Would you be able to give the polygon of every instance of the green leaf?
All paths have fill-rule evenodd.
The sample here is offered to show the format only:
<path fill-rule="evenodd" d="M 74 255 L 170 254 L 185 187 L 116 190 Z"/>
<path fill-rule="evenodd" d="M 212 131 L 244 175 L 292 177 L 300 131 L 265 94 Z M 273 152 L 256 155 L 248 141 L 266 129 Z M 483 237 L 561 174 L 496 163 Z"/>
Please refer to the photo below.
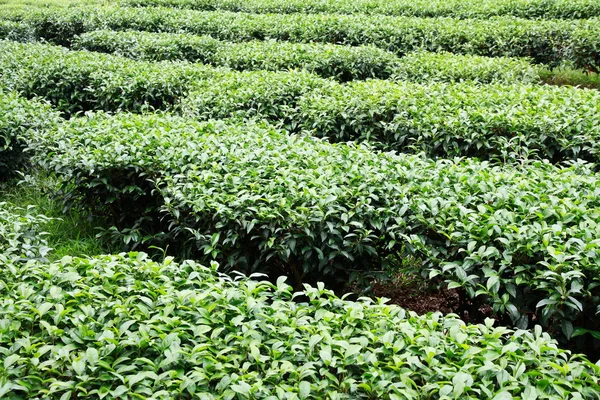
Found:
<path fill-rule="evenodd" d="M 311 386 L 309 382 L 307 381 L 301 381 L 299 387 L 299 396 L 301 400 L 307 399 L 309 396 L 311 392 Z"/>
<path fill-rule="evenodd" d="M 3 364 L 5 369 L 8 369 L 17 362 L 20 358 L 21 357 L 17 354 L 12 354 L 4 359 L 4 363 Z"/>

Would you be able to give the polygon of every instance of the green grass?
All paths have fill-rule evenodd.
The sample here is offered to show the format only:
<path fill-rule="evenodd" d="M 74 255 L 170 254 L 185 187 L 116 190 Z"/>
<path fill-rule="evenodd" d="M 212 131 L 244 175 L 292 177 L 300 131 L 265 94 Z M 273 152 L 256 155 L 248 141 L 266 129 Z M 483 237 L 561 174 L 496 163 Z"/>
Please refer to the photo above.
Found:
<path fill-rule="evenodd" d="M 591 89 L 600 89 L 600 74 L 577 69 L 567 66 L 563 66 L 558 68 L 550 70 L 545 68 L 540 70 L 540 75 L 542 82 L 550 85 L 563 86 L 572 86 Z"/>
<path fill-rule="evenodd" d="M 105 226 L 104 222 L 81 209 L 73 208 L 65 209 L 63 202 L 58 191 L 59 183 L 56 177 L 42 173 L 36 173 L 18 181 L 13 181 L 0 185 L 0 202 L 7 202 L 23 208 L 34 205 L 37 212 L 53 219 L 43 228 L 48 234 L 47 238 L 49 247 L 53 249 L 48 256 L 51 261 L 58 260 L 65 256 L 91 256 L 112 253 L 119 250 L 105 240 L 97 238 L 99 231 L 98 226 Z"/>

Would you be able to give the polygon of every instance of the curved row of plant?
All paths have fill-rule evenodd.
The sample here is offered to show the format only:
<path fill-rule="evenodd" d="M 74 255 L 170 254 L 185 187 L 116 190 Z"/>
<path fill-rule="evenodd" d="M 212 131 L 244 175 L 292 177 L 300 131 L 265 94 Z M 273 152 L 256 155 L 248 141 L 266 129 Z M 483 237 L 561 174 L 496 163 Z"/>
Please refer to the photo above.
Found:
<path fill-rule="evenodd" d="M 290 131 L 305 131 L 337 141 L 364 140 L 379 144 L 380 148 L 407 151 L 422 151 L 434 156 L 472 156 L 503 159 L 546 158 L 556 161 L 580 158 L 596 161 L 600 110 L 600 95 L 597 91 L 563 87 L 515 85 L 430 84 L 394 83 L 378 80 L 340 84 L 305 72 L 231 71 L 207 66 L 168 62 L 156 63 L 137 61 L 115 56 L 85 52 L 72 52 L 53 46 L 38 44 L 22 44 L 4 41 L 0 46 L 0 85 L 18 91 L 27 97 L 42 96 L 68 115 L 90 110 L 128 110 L 137 112 L 149 109 L 178 110 L 199 119 L 238 117 L 261 117 L 284 125 Z"/>
<path fill-rule="evenodd" d="M 216 259 L 229 269 L 292 276 L 296 283 L 331 278 L 346 280 L 354 275 L 380 272 L 409 254 L 423 259 L 422 274 L 440 277 L 450 288 L 460 288 L 467 298 L 490 303 L 499 314 L 507 313 L 518 326 L 527 327 L 534 319 L 557 330 L 557 323 L 567 338 L 584 334 L 584 329 L 598 330 L 596 314 L 600 301 L 599 283 L 600 181 L 587 163 L 558 168 L 543 162 L 529 162 L 519 166 L 496 166 L 471 160 L 433 161 L 421 156 L 399 155 L 373 152 L 369 147 L 342 144 L 334 145 L 314 138 L 291 135 L 267 126 L 194 122 L 184 118 L 165 115 L 119 115 L 112 117 L 100 114 L 72 120 L 33 141 L 40 164 L 64 176 L 72 197 L 113 216 L 116 229 L 129 240 L 166 246 L 190 257 Z"/>
<path fill-rule="evenodd" d="M 575 88 L 529 85 L 485 85 L 480 87 L 469 84 L 430 84 L 394 83 L 383 81 L 368 81 L 328 87 L 308 93 L 299 100 L 293 118 L 300 121 L 301 127 L 318 136 L 326 136 L 335 141 L 360 140 L 383 143 L 385 149 L 420 151 L 438 157 L 475 156 L 485 159 L 496 158 L 505 159 L 548 158 L 554 161 L 582 158 L 597 162 L 599 154 L 597 143 L 600 137 L 600 91 Z M 184 102 L 184 110 L 188 105 L 193 108 L 196 101 L 201 105 L 203 113 L 208 90 L 204 89 L 202 94 L 191 93 Z"/>
<path fill-rule="evenodd" d="M 332 77 L 342 81 L 376 78 L 413 81 L 438 81 L 445 82 L 468 81 L 483 83 L 541 83 L 543 73 L 548 80 L 551 71 L 531 65 L 527 60 L 505 57 L 488 57 L 447 53 L 415 52 L 401 57 L 371 46 L 352 47 L 323 44 L 302 44 L 274 41 L 252 41 L 245 43 L 224 42 L 210 37 L 186 34 L 156 33 L 129 31 L 122 32 L 103 30 L 83 34 L 75 39 L 73 49 L 109 53 L 144 61 L 191 61 L 239 70 L 252 70 L 283 71 L 295 69 L 302 69 L 323 77 Z M 6 38 L 17 38 L 16 34 L 5 34 Z"/>
<path fill-rule="evenodd" d="M 306 131 L 315 136 L 326 137 L 333 141 L 366 141 L 376 144 L 379 148 L 413 152 L 423 151 L 431 156 L 447 157 L 462 156 L 508 160 L 535 158 L 548 158 L 555 162 L 580 158 L 594 161 L 598 160 L 598 139 L 600 135 L 600 95 L 598 91 L 564 87 L 525 85 L 422 84 L 402 82 L 396 83 L 375 80 L 338 85 L 330 84 L 316 88 L 307 88 L 301 91 L 295 86 L 273 74 L 260 79 L 255 75 L 232 74 L 228 77 L 200 82 L 181 103 L 183 114 L 200 119 L 261 116 L 275 122 L 282 122 L 286 129 L 294 131 Z"/>
<path fill-rule="evenodd" d="M 26 8 L 9 10 L 3 13 L 3 19 L 25 22 L 35 29 L 38 37 L 60 44 L 70 45 L 76 35 L 100 29 L 123 30 L 133 29 L 142 31 L 207 34 L 219 39 L 239 42 L 243 41 L 273 39 L 300 43 L 317 42 L 357 46 L 372 45 L 401 55 L 417 50 L 440 51 L 487 56 L 530 57 L 538 63 L 557 64 L 563 61 L 570 61 L 578 68 L 597 70 L 600 64 L 597 43 L 600 36 L 600 25 L 597 20 L 528 20 L 509 17 L 499 17 L 486 20 L 460 20 L 445 18 L 426 18 L 328 14 L 320 15 L 292 14 L 251 14 L 227 12 L 204 12 L 163 8 L 73 7 L 64 8 L 30 9 Z"/>
<path fill-rule="evenodd" d="M 295 69 L 303 69 L 324 77 L 333 77 L 342 81 L 358 79 L 377 78 L 388 79 L 393 73 L 399 59 L 395 54 L 370 46 L 355 47 L 313 43 L 308 44 L 272 41 L 252 41 L 244 43 L 235 43 L 218 40 L 208 36 L 198 36 L 189 34 L 155 33 L 132 31 L 120 32 L 105 30 L 82 34 L 73 44 L 73 49 L 115 53 L 131 58 L 151 61 L 182 60 L 227 67 L 237 70 L 268 70 L 277 71 Z M 514 72 L 510 78 L 517 79 L 520 74 L 516 73 L 520 68 L 529 66 L 527 62 L 513 60 L 509 63 L 503 60 Z M 533 69 L 530 65 L 521 75 L 525 75 Z"/>
<path fill-rule="evenodd" d="M 581 357 L 559 349 L 556 342 L 538 327 L 533 332 L 493 327 L 493 319 L 479 325 L 468 325 L 452 316 L 443 317 L 438 313 L 423 317 L 377 300 L 353 302 L 337 298 L 321 286 L 304 288 L 305 302 L 298 302 L 290 287 L 280 279 L 276 285 L 245 278 L 234 279 L 218 274 L 216 265 L 207 268 L 189 260 L 178 264 L 169 259 L 157 264 L 140 252 L 87 259 L 66 257 L 53 264 L 34 262 L 22 265 L 1 262 L 0 306 L 5 316 L 0 322 L 0 397 L 10 400 L 41 398 L 171 399 L 184 398 L 214 399 L 221 398 L 359 399 L 526 398 L 598 398 L 600 367 Z"/>
<path fill-rule="evenodd" d="M 324 77 L 332 77 L 341 81 L 347 81 L 374 78 L 422 82 L 447 82 L 470 81 L 481 83 L 543 83 L 600 88 L 597 74 L 575 69 L 566 65 L 556 68 L 532 65 L 527 59 L 508 57 L 489 57 L 473 55 L 462 55 L 445 52 L 415 51 L 400 57 L 372 46 L 347 46 L 313 43 L 296 43 L 269 40 L 240 43 L 223 41 L 207 36 L 187 34 L 100 30 L 82 34 L 75 39 L 72 48 L 117 54 L 136 59 L 153 61 L 174 60 L 183 60 L 228 67 L 237 70 L 265 70 L 280 71 L 300 68 Z M 17 35 L 6 34 L 11 38 Z"/>
<path fill-rule="evenodd" d="M 0 39 L 4 39 L 17 41 L 24 42 L 33 41 L 37 39 L 36 33 L 34 28 L 30 25 L 22 22 L 12 21 L 0 20 Z"/>
<path fill-rule="evenodd" d="M 169 109 L 188 93 L 192 82 L 206 77 L 220 71 L 212 67 L 168 62 L 156 63 L 131 60 L 127 58 L 88 52 L 73 52 L 61 47 L 34 43 L 23 44 L 9 41 L 0 41 L 0 84 L 3 88 L 19 92 L 25 97 L 30 98 L 38 96 L 46 99 L 58 109 L 68 115 L 90 110 L 102 110 L 109 111 L 126 110 L 139 112 L 148 109 Z"/>
<path fill-rule="evenodd" d="M 404 16 L 429 17 L 485 18 L 502 15 L 508 15 L 534 19 L 566 19 L 573 18 L 580 19 L 600 16 L 600 4 L 594 0 L 487 0 L 483 1 L 467 0 L 346 0 L 327 1 L 317 0 L 123 0 L 121 4 L 130 6 L 141 7 L 160 6 L 209 11 L 221 10 L 226 11 L 256 13 L 328 13 L 355 14 L 359 13 Z"/>
<path fill-rule="evenodd" d="M 189 34 L 155 33 L 135 31 L 122 32 L 103 30 L 83 34 L 75 39 L 73 49 L 113 53 L 132 58 L 151 61 L 182 60 L 227 67 L 237 70 L 267 70 L 278 71 L 294 69 L 303 69 L 324 77 L 333 77 L 341 81 L 347 81 L 371 78 L 423 81 L 428 80 L 470 80 L 483 83 L 498 82 L 513 83 L 517 82 L 536 83 L 540 82 L 540 73 L 526 60 L 502 57 L 498 58 L 457 55 L 450 53 L 412 53 L 401 58 L 392 53 L 370 46 L 357 47 L 312 43 L 308 44 L 273 41 L 252 41 L 241 43 L 223 41 L 207 36 L 198 36 Z"/>
<path fill-rule="evenodd" d="M 379 81 L 359 82 L 342 85 L 302 72 L 230 72 L 209 67 L 177 63 L 151 63 L 131 61 L 120 57 L 82 52 L 71 52 L 47 45 L 1 42 L 0 47 L 7 50 L 0 55 L 0 80 L 5 87 L 20 91 L 27 97 L 41 95 L 68 114 L 90 110 L 125 110 L 140 111 L 148 108 L 181 109 L 185 114 L 204 119 L 261 116 L 276 122 L 281 121 L 291 130 L 305 130 L 337 141 L 364 140 L 381 143 L 383 148 L 424 151 L 433 156 L 472 156 L 509 159 L 539 157 L 560 161 L 579 157 L 596 160 L 600 95 L 595 91 L 563 87 L 487 85 L 485 89 L 471 84 L 425 85 Z"/>

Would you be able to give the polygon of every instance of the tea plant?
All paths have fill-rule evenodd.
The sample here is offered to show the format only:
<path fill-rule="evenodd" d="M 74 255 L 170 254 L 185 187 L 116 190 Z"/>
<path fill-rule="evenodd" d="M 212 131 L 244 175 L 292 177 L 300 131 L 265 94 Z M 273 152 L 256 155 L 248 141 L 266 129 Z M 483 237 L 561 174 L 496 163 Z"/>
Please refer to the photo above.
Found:
<path fill-rule="evenodd" d="M 424 157 L 373 152 L 370 147 L 340 144 L 334 145 L 309 137 L 293 136 L 264 125 L 231 123 L 194 123 L 184 118 L 157 115 L 108 117 L 100 114 L 76 119 L 40 138 L 35 148 L 39 164 L 64 176 L 74 197 L 112 216 L 127 241 L 143 241 L 147 234 L 151 243 L 166 243 L 193 257 L 219 260 L 224 268 L 291 276 L 295 282 L 350 279 L 360 273 L 378 273 L 394 262 L 394 257 L 416 256 L 423 260 L 423 275 L 442 278 L 450 288 L 460 288 L 466 297 L 492 305 L 498 313 L 508 315 L 517 326 L 526 327 L 535 320 L 549 327 L 562 320 L 562 334 L 569 339 L 576 328 L 597 329 L 595 319 L 586 318 L 600 305 L 597 268 L 598 180 L 592 165 L 579 163 L 569 167 L 556 167 L 546 162 L 526 162 L 522 165 L 497 166 L 472 160 L 429 160 Z"/>
<path fill-rule="evenodd" d="M 153 61 L 170 60 L 183 60 L 227 67 L 237 70 L 259 70 L 282 71 L 294 69 L 302 69 L 324 77 L 332 77 L 341 81 L 375 78 L 387 79 L 393 73 L 394 67 L 398 62 L 398 58 L 395 54 L 370 46 L 353 47 L 314 43 L 307 44 L 276 41 L 252 41 L 244 43 L 235 43 L 218 40 L 207 36 L 198 36 L 187 34 L 136 32 L 134 31 L 119 32 L 103 30 L 83 34 L 74 40 L 73 48 L 117 54 L 136 59 Z"/>
<path fill-rule="evenodd" d="M 101 29 L 181 33 L 189 33 L 212 36 L 217 39 L 238 42 L 271 39 L 301 43 L 328 43 L 354 46 L 371 45 L 402 55 L 418 50 L 487 56 L 530 57 L 537 63 L 556 65 L 563 61 L 572 61 L 577 68 L 597 70 L 600 65 L 598 43 L 600 28 L 597 19 L 583 20 L 529 20 L 510 17 L 497 17 L 486 20 L 471 19 L 394 17 L 380 15 L 298 14 L 249 14 L 219 11 L 207 12 L 163 8 L 91 7 L 82 7 L 37 9 L 19 8 L 3 11 L 2 20 L 22 21 L 35 29 L 38 37 L 63 45 L 71 45 L 76 35 Z"/>
<path fill-rule="evenodd" d="M 7 268 L 9 264 L 34 259 L 44 260 L 46 256 L 51 249 L 47 246 L 47 242 L 44 238 L 45 234 L 42 229 L 42 226 L 48 223 L 51 219 L 43 215 L 35 213 L 35 208 L 31 207 L 23 208 L 17 207 L 5 202 L 0 202 L 0 262 L 2 274 L 2 279 L 0 279 L 0 293 L 6 275 L 8 272 Z M 2 309 L 0 306 L 0 318 L 2 315 Z"/>
<path fill-rule="evenodd" d="M 394 83 L 373 80 L 368 82 L 356 82 L 341 86 L 333 86 L 321 91 L 313 91 L 298 101 L 298 116 L 293 117 L 301 122 L 301 126 L 318 136 L 325 136 L 337 141 L 364 140 L 382 143 L 381 148 L 405 151 L 423 151 L 430 155 L 443 157 L 470 156 L 485 158 L 514 159 L 540 157 L 558 161 L 581 158 L 597 161 L 596 143 L 600 130 L 600 93 L 595 90 L 583 90 L 575 88 L 528 85 L 488 85 L 481 87 L 470 84 L 426 84 Z M 195 94 L 191 93 L 186 103 L 193 103 Z"/>
<path fill-rule="evenodd" d="M 596 162 L 598 153 L 596 146 L 600 114 L 600 96 L 597 91 L 572 88 L 529 85 L 487 85 L 482 87 L 471 83 L 451 84 L 421 84 L 381 81 L 353 82 L 346 85 L 328 84 L 307 86 L 308 80 L 297 80 L 302 90 L 293 90 L 290 84 L 291 77 L 268 75 L 269 79 L 261 79 L 258 74 L 232 75 L 230 79 L 205 80 L 183 100 L 181 106 L 183 114 L 201 119 L 222 118 L 234 115 L 242 117 L 261 116 L 283 124 L 289 130 L 306 131 L 315 136 L 326 137 L 332 141 L 369 141 L 382 149 L 409 152 L 424 152 L 433 157 L 467 156 L 505 161 L 547 157 L 554 162 L 583 158 Z"/>
<path fill-rule="evenodd" d="M 188 34 L 156 33 L 130 31 L 120 32 L 103 30 L 83 34 L 74 41 L 73 48 L 117 54 L 136 59 L 157 61 L 166 60 L 183 60 L 227 67 L 238 70 L 271 70 L 275 71 L 301 68 L 324 77 L 333 77 L 341 81 L 345 81 L 374 78 L 402 80 L 422 82 L 435 81 L 449 82 L 460 81 L 518 83 L 540 83 L 540 72 L 526 60 L 501 57 L 493 58 L 443 53 L 419 52 L 400 58 L 393 54 L 370 46 L 353 47 L 313 43 L 303 44 L 275 41 L 252 41 L 244 43 L 225 42 L 206 36 L 197 36 Z M 552 71 L 543 71 L 549 75 Z"/>
<path fill-rule="evenodd" d="M 595 139 L 597 135 L 600 98 L 596 91 L 533 85 L 490 85 L 483 88 L 473 82 L 449 85 L 416 84 L 373 80 L 342 85 L 306 72 L 234 71 L 193 64 L 164 62 L 157 64 L 90 52 L 70 52 L 59 47 L 39 44 L 23 44 L 0 41 L 0 48 L 7 50 L 0 55 L 0 84 L 14 90 L 20 90 L 26 97 L 43 96 L 68 116 L 88 110 L 120 111 L 125 110 L 139 112 L 155 109 L 179 111 L 199 119 L 260 116 L 294 131 L 303 130 L 338 141 L 365 140 L 380 144 L 381 148 L 408 151 L 423 151 L 434 156 L 471 156 L 506 159 L 538 157 L 557 161 L 580 158 L 596 161 Z M 463 73 L 447 73 L 448 77 L 456 76 L 473 77 L 465 67 Z M 488 69 L 480 75 L 485 80 Z M 433 58 L 444 58 L 433 54 Z"/>
<path fill-rule="evenodd" d="M 29 137 L 34 136 L 44 130 L 48 129 L 58 122 L 58 115 L 49 106 L 38 101 L 28 101 L 11 92 L 0 92 L 0 181 L 4 181 L 15 176 L 17 171 L 27 165 L 29 155 L 23 151 L 27 144 Z"/>
<path fill-rule="evenodd" d="M 324 87 L 334 83 L 306 72 L 232 71 L 196 64 L 169 62 L 156 63 L 132 60 L 122 57 L 83 51 L 77 52 L 54 46 L 42 44 L 23 44 L 5 41 L 0 42 L 0 86 L 19 91 L 26 97 L 42 96 L 68 116 L 90 110 L 143 112 L 149 110 L 175 110 L 182 98 L 190 91 L 207 90 L 206 97 L 200 100 L 204 105 L 214 107 L 212 115 L 229 114 L 244 110 L 246 115 L 264 115 L 274 119 L 286 117 L 282 110 L 286 104 L 293 105 L 302 94 L 316 87 Z M 210 90 L 218 89 L 218 97 L 214 98 Z"/>
<path fill-rule="evenodd" d="M 22 42 L 34 41 L 37 39 L 35 29 L 29 24 L 11 21 L 0 21 L 0 39 L 14 40 Z"/>
<path fill-rule="evenodd" d="M 443 16 L 458 18 L 487 18 L 500 15 L 509 15 L 534 19 L 549 19 L 588 18 L 600 16 L 600 5 L 594 0 L 487 0 L 483 1 L 465 0 L 345 0 L 329 1 L 309 0 L 161 0 L 124 0 L 122 4 L 141 7 L 158 6 L 210 11 L 217 10 L 256 13 L 330 13 L 353 14 L 358 13 L 425 17 Z"/>
<path fill-rule="evenodd" d="M 539 83 L 541 79 L 539 68 L 531 64 L 528 60 L 504 57 L 488 57 L 469 55 L 458 55 L 444 52 L 438 53 L 416 51 L 402 57 L 392 74 L 392 80 L 409 81 L 426 83 L 437 82 L 456 82 L 503 83 L 512 84 L 521 83 L 525 84 L 532 83 Z M 552 71 L 548 71 L 549 76 Z"/>
<path fill-rule="evenodd" d="M 43 97 L 68 116 L 85 111 L 98 109 L 108 111 L 126 110 L 139 112 L 150 109 L 167 109 L 173 107 L 187 92 L 193 80 L 200 79 L 218 71 L 213 68 L 181 63 L 167 63 L 157 64 L 133 61 L 126 58 L 86 52 L 72 52 L 60 47 L 35 43 L 24 44 L 0 40 L 0 85 L 11 90 L 19 91 L 25 97 Z"/>
<path fill-rule="evenodd" d="M 53 398 L 160 399 L 192 398 L 373 399 L 511 398 L 515 396 L 526 398 L 577 399 L 598 397 L 600 368 L 583 358 L 558 349 L 556 343 L 538 327 L 532 332 L 493 327 L 492 319 L 480 325 L 467 325 L 452 316 L 443 317 L 438 313 L 422 317 L 381 301 L 364 300 L 353 302 L 339 299 L 321 285 L 303 289 L 307 302 L 292 301 L 296 296 L 281 278 L 276 285 L 240 277 L 233 279 L 216 273 L 216 265 L 206 268 L 190 260 L 179 264 L 170 259 L 157 264 L 140 252 L 87 259 L 66 257 L 55 263 L 1 264 L 0 299 L 0 396 L 7 399 Z"/>

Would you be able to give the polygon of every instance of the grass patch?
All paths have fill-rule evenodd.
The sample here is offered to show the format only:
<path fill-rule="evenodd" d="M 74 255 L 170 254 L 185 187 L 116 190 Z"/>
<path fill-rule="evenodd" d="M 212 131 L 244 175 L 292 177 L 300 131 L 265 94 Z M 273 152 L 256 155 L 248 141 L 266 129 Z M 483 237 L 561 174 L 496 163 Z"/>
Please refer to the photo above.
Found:
<path fill-rule="evenodd" d="M 65 256 L 91 256 L 111 253 L 119 250 L 105 240 L 97 238 L 99 226 L 106 226 L 103 220 L 83 210 L 76 208 L 65 209 L 63 202 L 58 191 L 58 178 L 44 173 L 36 173 L 21 180 L 15 180 L 0 185 L 0 202 L 6 202 L 25 209 L 29 206 L 35 206 L 36 212 L 52 218 L 43 228 L 48 234 L 47 238 L 49 247 L 53 249 L 48 256 L 51 261 L 58 260 Z"/>
<path fill-rule="evenodd" d="M 545 68 L 540 71 L 540 76 L 543 83 L 558 86 L 572 86 L 591 89 L 600 89 L 600 74 L 565 66 L 564 66 L 551 70 Z"/>

